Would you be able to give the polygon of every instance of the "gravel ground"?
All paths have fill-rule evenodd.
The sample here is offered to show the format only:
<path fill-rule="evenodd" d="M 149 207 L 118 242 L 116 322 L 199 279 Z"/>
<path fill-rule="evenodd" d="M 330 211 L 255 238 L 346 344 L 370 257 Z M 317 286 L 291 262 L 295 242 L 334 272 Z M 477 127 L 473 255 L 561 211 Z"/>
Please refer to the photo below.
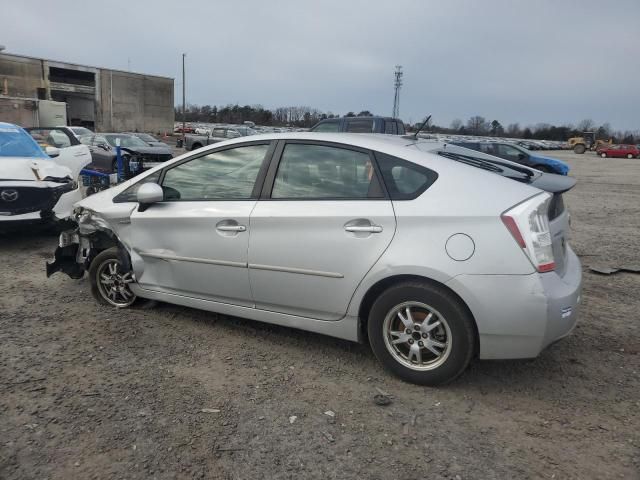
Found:
<path fill-rule="evenodd" d="M 579 325 L 570 337 L 550 347 L 537 359 L 528 361 L 476 362 L 457 382 L 443 388 L 425 388 L 404 383 L 382 371 L 368 347 L 322 336 L 169 305 L 149 310 L 115 310 L 97 305 L 90 296 L 87 280 L 72 280 L 61 274 L 45 279 L 44 263 L 56 247 L 55 235 L 31 234 L 0 238 L 0 470 L 0 479 L 91 478 L 365 478 L 369 479 L 640 478 L 640 375 L 640 275 L 624 273 L 602 277 L 586 271 L 589 265 L 640 264 L 640 160 L 600 159 L 592 154 L 557 153 L 570 162 L 579 185 L 565 197 L 572 214 L 572 242 L 585 267 L 583 304 Z M 383 408 L 372 403 L 378 387 L 394 396 L 392 404 Z"/>

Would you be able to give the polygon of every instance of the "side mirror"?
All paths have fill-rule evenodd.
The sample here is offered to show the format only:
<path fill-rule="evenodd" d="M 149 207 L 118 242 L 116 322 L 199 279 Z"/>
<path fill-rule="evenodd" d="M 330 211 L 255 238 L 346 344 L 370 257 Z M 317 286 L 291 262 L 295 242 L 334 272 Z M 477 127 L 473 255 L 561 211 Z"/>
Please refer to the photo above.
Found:
<path fill-rule="evenodd" d="M 51 158 L 55 158 L 59 156 L 60 155 L 60 151 L 58 148 L 50 146 L 47 146 L 45 149 L 45 153 Z"/>
<path fill-rule="evenodd" d="M 103 149 L 107 151 L 111 149 L 111 147 L 109 145 L 105 144 L 99 144 L 98 146 Z"/>
<path fill-rule="evenodd" d="M 136 194 L 136 198 L 139 204 L 138 211 L 142 211 L 146 210 L 149 206 L 155 203 L 161 202 L 164 198 L 164 193 L 162 187 L 158 184 L 149 182 L 141 185 L 138 189 Z"/>

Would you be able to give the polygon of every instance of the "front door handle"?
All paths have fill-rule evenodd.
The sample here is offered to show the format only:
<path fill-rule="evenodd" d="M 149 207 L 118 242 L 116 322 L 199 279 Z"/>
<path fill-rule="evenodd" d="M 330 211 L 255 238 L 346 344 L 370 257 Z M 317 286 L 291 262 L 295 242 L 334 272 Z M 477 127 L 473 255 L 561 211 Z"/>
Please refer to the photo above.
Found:
<path fill-rule="evenodd" d="M 220 231 L 229 232 L 242 232 L 246 231 L 246 226 L 242 225 L 219 225 L 215 228 Z"/>
<path fill-rule="evenodd" d="M 376 225 L 348 225 L 344 227 L 345 231 L 357 233 L 381 233 L 383 230 L 382 226 Z"/>

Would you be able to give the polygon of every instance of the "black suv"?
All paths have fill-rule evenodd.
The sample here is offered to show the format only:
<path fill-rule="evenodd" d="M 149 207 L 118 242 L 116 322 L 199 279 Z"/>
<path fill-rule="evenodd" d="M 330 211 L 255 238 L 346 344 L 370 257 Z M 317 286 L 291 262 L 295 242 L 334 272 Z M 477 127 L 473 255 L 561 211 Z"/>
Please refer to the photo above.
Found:
<path fill-rule="evenodd" d="M 388 117 L 375 117 L 346 117 L 327 119 L 321 121 L 314 125 L 310 130 L 314 132 L 339 132 L 362 133 L 377 133 L 399 135 L 405 135 L 405 127 L 401 120 Z"/>

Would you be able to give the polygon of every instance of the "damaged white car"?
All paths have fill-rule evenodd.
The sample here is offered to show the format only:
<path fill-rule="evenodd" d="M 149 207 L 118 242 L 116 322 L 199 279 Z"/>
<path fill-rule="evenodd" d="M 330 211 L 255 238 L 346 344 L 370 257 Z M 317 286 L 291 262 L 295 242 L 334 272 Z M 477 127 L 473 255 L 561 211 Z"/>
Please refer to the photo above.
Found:
<path fill-rule="evenodd" d="M 73 209 L 73 204 L 82 198 L 82 192 L 78 184 L 78 180 L 81 169 L 91 162 L 91 154 L 86 146 L 67 148 L 46 147 L 46 152 L 36 142 L 29 133 L 20 127 L 12 124 L 0 122 L 0 230 L 8 230 L 16 226 L 36 224 L 49 224 L 69 218 Z"/>

